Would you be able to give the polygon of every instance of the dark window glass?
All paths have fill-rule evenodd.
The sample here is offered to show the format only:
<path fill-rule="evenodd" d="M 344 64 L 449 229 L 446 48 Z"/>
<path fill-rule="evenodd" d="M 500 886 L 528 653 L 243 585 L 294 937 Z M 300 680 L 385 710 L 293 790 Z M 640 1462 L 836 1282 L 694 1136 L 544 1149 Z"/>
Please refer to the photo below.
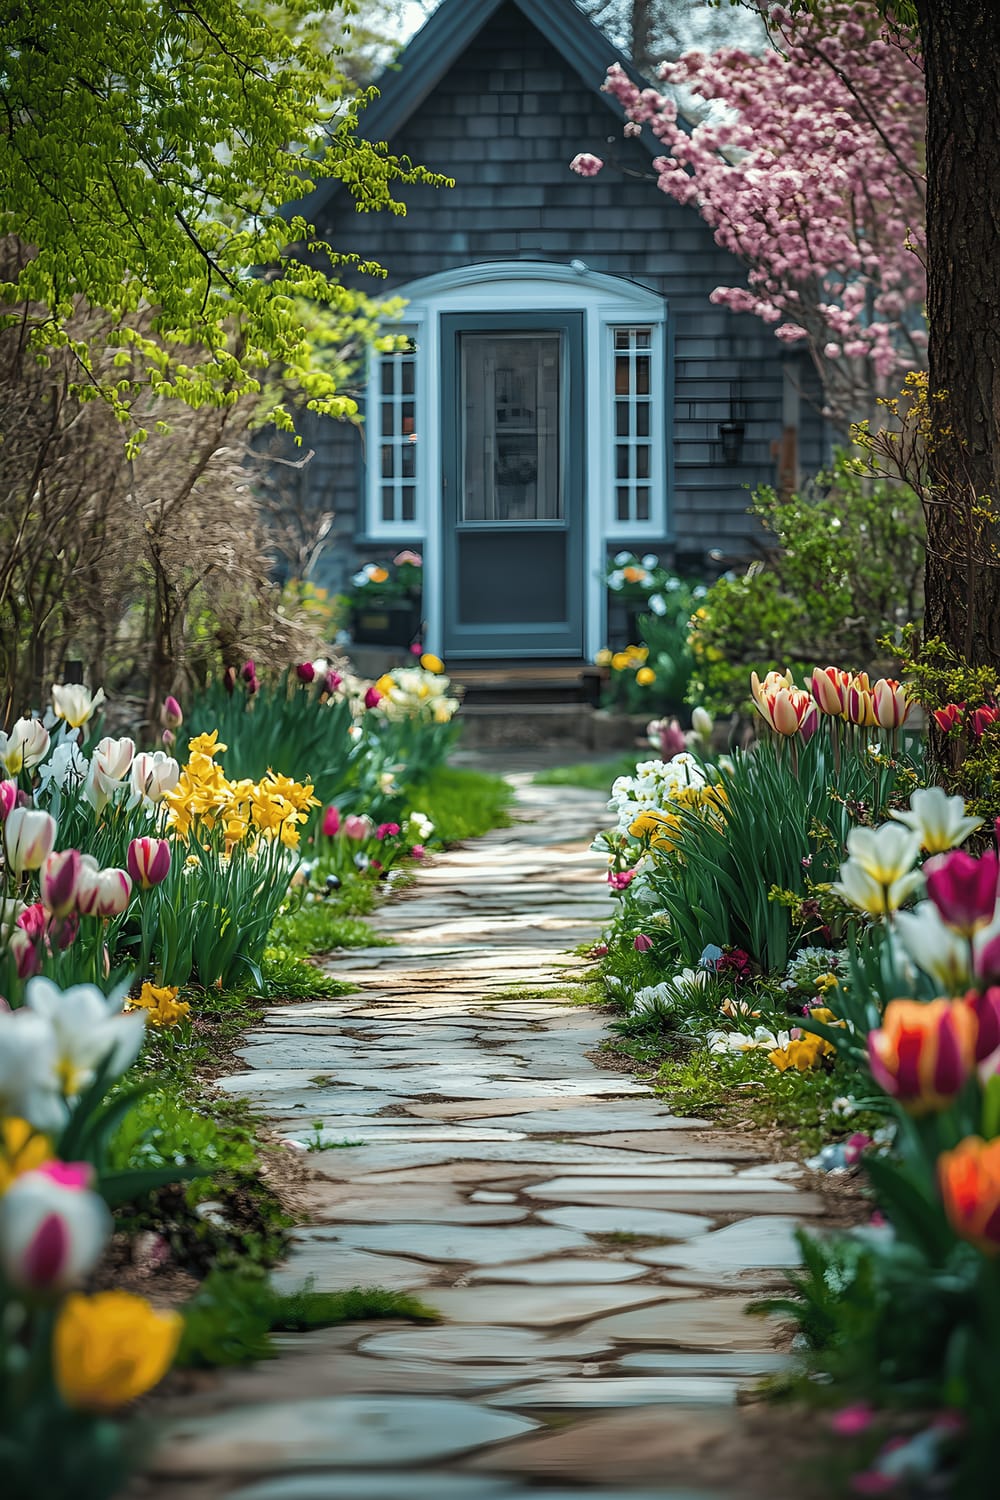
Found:
<path fill-rule="evenodd" d="M 639 487 L 636 491 L 636 514 L 635 519 L 638 521 L 648 521 L 650 518 L 650 490 L 646 487 Z"/>
<path fill-rule="evenodd" d="M 644 438 L 650 436 L 650 404 L 646 402 L 636 402 L 636 432 L 638 436 Z"/>
<path fill-rule="evenodd" d="M 636 357 L 636 392 L 640 395 L 648 395 L 650 391 L 650 360 L 648 354 Z"/>

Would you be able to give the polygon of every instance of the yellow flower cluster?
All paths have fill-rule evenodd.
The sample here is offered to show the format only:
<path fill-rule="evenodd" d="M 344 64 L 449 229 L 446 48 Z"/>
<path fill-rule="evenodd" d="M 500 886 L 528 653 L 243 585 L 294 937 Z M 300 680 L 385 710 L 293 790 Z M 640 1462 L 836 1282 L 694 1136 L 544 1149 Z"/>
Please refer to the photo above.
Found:
<path fill-rule="evenodd" d="M 53 1158 L 52 1144 L 48 1137 L 40 1133 L 25 1120 L 13 1116 L 0 1120 L 0 1196 L 4 1193 L 18 1177 L 43 1165 Z"/>
<path fill-rule="evenodd" d="M 824 1057 L 836 1055 L 836 1048 L 827 1040 L 813 1033 L 803 1033 L 797 1038 L 790 1040 L 786 1046 L 772 1051 L 768 1055 L 768 1059 L 781 1073 L 791 1068 L 802 1073 L 820 1066 Z M 814 1009 L 811 1013 L 813 1019 L 828 1025 L 843 1027 L 846 1023 L 837 1019 L 833 1011 L 825 1007 Z"/>
<path fill-rule="evenodd" d="M 188 1017 L 190 1010 L 190 1003 L 177 1001 L 178 987 L 174 986 L 155 987 L 151 982 L 147 981 L 143 983 L 139 997 L 129 1002 L 132 1009 L 140 1008 L 146 1011 L 148 1023 L 159 1028 L 172 1027 Z"/>
<path fill-rule="evenodd" d="M 220 823 L 224 830 L 227 848 L 262 835 L 269 839 L 278 839 L 288 848 L 298 847 L 301 824 L 306 823 L 310 809 L 318 805 L 311 783 L 302 784 L 270 770 L 259 783 L 246 779 L 230 781 L 214 758 L 228 747 L 218 741 L 218 731 L 200 735 L 189 741 L 189 761 L 183 768 L 176 787 L 163 798 L 169 809 L 167 827 L 184 838 L 194 830 L 212 831 Z"/>
<path fill-rule="evenodd" d="M 683 819 L 679 812 L 648 808 L 641 811 L 629 826 L 629 834 L 646 842 L 649 848 L 665 853 L 676 849 L 676 835 L 682 827 Z M 669 798 L 670 806 L 687 808 L 718 817 L 724 815 L 728 799 L 724 788 L 718 785 L 707 784 L 700 787 L 684 786 L 672 791 Z"/>

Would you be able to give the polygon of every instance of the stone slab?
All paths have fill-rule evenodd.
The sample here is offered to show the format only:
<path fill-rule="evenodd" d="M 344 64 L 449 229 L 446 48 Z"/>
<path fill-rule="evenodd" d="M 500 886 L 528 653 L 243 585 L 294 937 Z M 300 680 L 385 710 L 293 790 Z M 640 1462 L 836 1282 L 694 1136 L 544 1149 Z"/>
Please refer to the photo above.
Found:
<path fill-rule="evenodd" d="M 470 1283 L 485 1282 L 503 1282 L 537 1286 L 561 1286 L 576 1285 L 593 1287 L 631 1281 L 644 1273 L 642 1267 L 632 1264 L 623 1257 L 616 1259 L 598 1259 L 590 1257 L 560 1257 L 518 1264 L 487 1267 L 470 1273 L 467 1278 Z"/>
<path fill-rule="evenodd" d="M 401 1254 L 432 1262 L 463 1262 L 481 1266 L 524 1261 L 570 1250 L 586 1248 L 588 1243 L 583 1235 L 556 1227 L 525 1225 L 487 1227 L 418 1222 L 398 1222 L 390 1224 L 339 1226 L 336 1232 L 339 1244 L 357 1250 Z"/>
<path fill-rule="evenodd" d="M 604 1208 L 592 1205 L 588 1206 L 567 1205 L 563 1207 L 538 1210 L 537 1217 L 544 1222 L 581 1231 L 588 1234 L 619 1234 L 633 1236 L 647 1236 L 673 1240 L 689 1239 L 693 1235 L 703 1236 L 712 1226 L 713 1220 L 707 1216 L 640 1208 Z"/>
<path fill-rule="evenodd" d="M 773 1330 L 767 1319 L 748 1316 L 746 1299 L 736 1297 L 710 1298 L 697 1297 L 686 1301 L 666 1302 L 636 1311 L 621 1312 L 591 1323 L 587 1330 L 588 1336 L 616 1343 L 624 1342 L 727 1352 L 773 1351 Z"/>
<path fill-rule="evenodd" d="M 538 1381 L 509 1389 L 488 1398 L 489 1405 L 518 1409 L 599 1408 L 604 1409 L 669 1404 L 701 1407 L 733 1405 L 738 1394 L 740 1381 L 719 1376 L 686 1375 L 591 1377 L 584 1376 Z"/>
<path fill-rule="evenodd" d="M 657 1302 L 673 1295 L 672 1289 L 651 1284 L 629 1287 L 586 1285 L 512 1286 L 496 1284 L 486 1284 L 462 1288 L 435 1289 L 433 1300 L 435 1309 L 451 1322 L 481 1325 L 485 1347 L 489 1347 L 489 1326 L 553 1327 L 580 1322 L 619 1310 Z"/>

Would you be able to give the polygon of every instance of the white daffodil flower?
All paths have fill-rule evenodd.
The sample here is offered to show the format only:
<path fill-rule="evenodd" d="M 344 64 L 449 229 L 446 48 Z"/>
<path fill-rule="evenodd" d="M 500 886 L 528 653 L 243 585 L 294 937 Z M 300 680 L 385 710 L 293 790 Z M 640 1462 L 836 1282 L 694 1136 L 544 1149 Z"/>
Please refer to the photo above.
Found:
<path fill-rule="evenodd" d="M 885 915 L 898 910 L 905 902 L 922 884 L 923 876 L 919 870 L 912 871 L 886 884 L 869 874 L 858 862 L 850 860 L 841 866 L 840 881 L 832 884 L 831 890 L 857 908 L 871 915 Z"/>
<path fill-rule="evenodd" d="M 63 991 L 48 978 L 37 977 L 28 981 L 25 990 L 26 1009 L 48 1027 L 55 1056 L 55 1072 L 60 1090 L 66 1098 L 75 1098 L 91 1083 L 99 1067 L 110 1058 L 112 1077 L 119 1077 L 135 1061 L 142 1044 L 145 1028 L 145 1013 L 141 1008 L 124 1015 L 120 998 L 106 997 L 98 986 L 80 983 Z"/>
<path fill-rule="evenodd" d="M 965 815 L 965 803 L 960 795 L 949 796 L 940 786 L 916 789 L 911 795 L 909 811 L 891 811 L 890 816 L 918 835 L 922 849 L 929 854 L 943 853 L 957 847 L 976 829 L 982 825 L 983 819 Z"/>
<path fill-rule="evenodd" d="M 84 686 L 77 684 L 53 685 L 52 692 L 54 711 L 57 717 L 65 720 L 71 728 L 78 728 L 85 724 L 93 715 L 105 698 L 104 689 L 99 687 L 93 697 Z"/>
<path fill-rule="evenodd" d="M 917 834 L 890 821 L 877 828 L 851 828 L 847 838 L 847 851 L 850 860 L 875 881 L 884 886 L 890 886 L 899 881 L 914 867 L 920 851 L 920 839 Z"/>

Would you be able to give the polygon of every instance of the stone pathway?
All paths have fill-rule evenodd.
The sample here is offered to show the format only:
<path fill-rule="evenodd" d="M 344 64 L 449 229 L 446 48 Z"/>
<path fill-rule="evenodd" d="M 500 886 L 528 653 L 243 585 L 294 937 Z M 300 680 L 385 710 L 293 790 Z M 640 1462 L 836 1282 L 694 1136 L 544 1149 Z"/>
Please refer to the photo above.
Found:
<path fill-rule="evenodd" d="M 715 1500 L 715 1495 L 776 1495 L 773 1472 L 753 1476 L 744 1460 L 746 1416 L 739 1394 L 782 1365 L 769 1324 L 744 1315 L 751 1296 L 783 1284 L 779 1268 L 795 1259 L 794 1224 L 822 1212 L 822 1202 L 799 1186 L 799 1168 L 761 1161 L 746 1142 L 674 1117 L 642 1081 L 594 1065 L 604 1020 L 566 997 L 583 964 L 567 950 L 595 939 L 610 909 L 589 839 L 605 818 L 603 797 L 583 791 L 532 786 L 526 774 L 517 776 L 520 822 L 427 864 L 414 887 L 381 910 L 377 921 L 398 946 L 345 954 L 335 971 L 359 987 L 345 999 L 275 1008 L 239 1054 L 250 1070 L 220 1081 L 227 1091 L 250 1100 L 289 1137 L 310 1145 L 312 1227 L 301 1229 L 276 1283 L 291 1289 L 311 1277 L 320 1290 L 371 1284 L 415 1292 L 444 1316 L 440 1325 L 371 1322 L 281 1339 L 280 1359 L 223 1375 L 211 1388 L 171 1403 L 168 1432 L 152 1463 L 148 1491 L 163 1500 L 567 1500 Z"/>

